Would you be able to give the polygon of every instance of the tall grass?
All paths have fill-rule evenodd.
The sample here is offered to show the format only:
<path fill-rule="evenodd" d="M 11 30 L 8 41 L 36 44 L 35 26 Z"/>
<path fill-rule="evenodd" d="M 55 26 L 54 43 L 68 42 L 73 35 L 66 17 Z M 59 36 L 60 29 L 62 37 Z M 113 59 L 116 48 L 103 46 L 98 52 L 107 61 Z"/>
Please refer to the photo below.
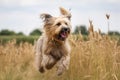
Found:
<path fill-rule="evenodd" d="M 81 34 L 76 36 L 75 35 L 71 37 L 73 45 L 72 47 L 71 58 L 70 67 L 68 71 L 65 71 L 65 73 L 59 77 L 55 75 L 56 71 L 56 70 L 55 66 L 52 70 L 48 71 L 43 74 L 39 73 L 34 67 L 34 54 L 33 45 L 28 43 L 21 43 L 18 45 L 16 45 L 16 40 L 10 41 L 4 45 L 0 44 L 0 80 L 120 80 L 120 47 L 117 40 L 111 39 L 109 36 L 105 35 L 101 35 L 100 32 L 96 32 L 90 28 L 89 32 L 90 33 L 88 41 L 84 41 L 82 36 Z M 91 20 L 90 22 L 90 27 L 93 26 Z"/>

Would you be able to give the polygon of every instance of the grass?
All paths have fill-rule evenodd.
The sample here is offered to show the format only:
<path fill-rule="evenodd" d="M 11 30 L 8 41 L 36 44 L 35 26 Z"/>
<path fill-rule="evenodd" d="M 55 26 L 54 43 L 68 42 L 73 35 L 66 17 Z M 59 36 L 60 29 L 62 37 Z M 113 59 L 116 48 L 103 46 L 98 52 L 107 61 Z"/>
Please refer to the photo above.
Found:
<path fill-rule="evenodd" d="M 16 41 L 15 40 L 11 41 L 9 41 L 4 45 L 1 44 L 0 47 L 0 80 L 54 80 L 52 79 L 57 80 L 119 80 L 120 78 L 120 46 L 116 43 L 119 43 L 115 40 L 111 40 L 108 36 L 104 37 L 101 39 L 94 39 L 86 41 L 80 39 L 79 36 L 77 36 L 77 40 L 75 36 L 73 37 L 73 41 L 75 41 L 76 47 L 75 44 L 72 48 L 71 57 L 71 61 L 69 70 L 65 72 L 62 76 L 57 77 L 56 75 L 55 77 L 56 69 L 57 68 L 54 68 L 44 74 L 40 74 L 34 67 L 34 54 L 33 45 L 29 43 L 25 42 L 26 43 L 21 43 L 18 45 L 16 45 Z"/>
<path fill-rule="evenodd" d="M 40 72 L 36 70 L 34 66 L 34 57 L 35 53 L 34 52 L 34 48 L 33 44 L 26 42 L 20 42 L 19 45 L 17 44 L 16 40 L 8 41 L 3 45 L 1 41 L 0 46 L 0 80 L 120 80 L 120 43 L 119 45 L 120 40 L 111 38 L 107 35 L 101 35 L 100 32 L 95 32 L 93 29 L 92 23 L 91 22 L 90 28 L 91 28 L 89 32 L 91 34 L 87 37 L 87 41 L 85 41 L 83 36 L 81 34 L 77 35 L 72 35 L 70 39 L 71 39 L 71 44 L 72 48 L 70 65 L 69 70 L 64 72 L 64 74 L 60 76 L 56 76 L 56 69 L 55 67 L 51 70 L 48 71 L 43 74 L 39 73 Z M 92 25 L 92 29 L 91 27 Z"/>

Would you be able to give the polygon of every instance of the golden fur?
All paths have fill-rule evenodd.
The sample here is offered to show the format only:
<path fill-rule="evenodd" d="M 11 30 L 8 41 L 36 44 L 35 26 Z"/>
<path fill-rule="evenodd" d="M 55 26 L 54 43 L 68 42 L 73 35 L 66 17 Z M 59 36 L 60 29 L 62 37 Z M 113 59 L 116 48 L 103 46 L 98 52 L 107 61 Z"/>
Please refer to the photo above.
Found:
<path fill-rule="evenodd" d="M 68 40 L 68 37 L 71 31 L 71 24 L 70 20 L 71 16 L 70 12 L 64 9 L 65 8 L 60 8 L 61 16 L 57 17 L 54 17 L 49 14 L 43 13 L 45 14 L 41 14 L 41 18 L 43 19 L 44 23 L 44 32 L 42 36 L 41 35 L 37 42 L 35 46 L 36 56 L 36 62 L 37 68 L 41 73 L 45 72 L 45 70 L 51 69 L 56 63 L 57 67 L 57 75 L 61 75 L 62 74 L 64 70 L 68 69 L 69 65 L 70 57 L 70 48 Z"/>

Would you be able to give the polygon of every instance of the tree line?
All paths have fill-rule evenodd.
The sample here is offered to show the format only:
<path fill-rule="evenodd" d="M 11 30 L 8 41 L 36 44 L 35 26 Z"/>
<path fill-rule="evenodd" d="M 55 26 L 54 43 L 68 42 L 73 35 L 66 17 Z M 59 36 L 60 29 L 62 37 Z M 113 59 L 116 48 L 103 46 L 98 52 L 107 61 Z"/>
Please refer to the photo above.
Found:
<path fill-rule="evenodd" d="M 24 36 L 26 35 L 22 32 L 19 32 L 17 33 L 13 31 L 6 29 L 4 29 L 0 31 L 0 35 L 3 36 Z M 38 29 L 33 30 L 32 33 L 31 31 L 29 35 L 41 35 L 42 33 L 43 32 Z"/>
<path fill-rule="evenodd" d="M 88 35 L 89 33 L 85 25 L 80 25 L 76 26 L 73 32 L 73 34 L 79 34 L 80 33 L 84 35 Z M 17 35 L 22 36 L 26 35 L 22 32 L 19 32 L 17 33 L 13 31 L 6 29 L 2 30 L 0 32 L 1 37 L 2 36 L 12 36 L 16 35 L 19 36 Z M 34 29 L 32 32 L 31 31 L 29 35 L 31 36 L 34 35 L 41 35 L 42 33 L 42 31 L 38 29 Z M 120 33 L 117 31 L 109 31 L 109 33 L 107 34 L 112 35 L 120 35 Z M 104 34 L 104 33 L 103 32 L 103 34 Z"/>
<path fill-rule="evenodd" d="M 81 33 L 83 35 L 88 35 L 89 33 L 89 32 L 86 27 L 85 25 L 79 25 L 81 26 L 76 26 L 75 30 L 74 30 L 73 34 L 77 34 Z M 120 32 L 116 31 L 110 31 L 109 30 L 108 35 L 116 35 L 120 36 Z M 101 33 L 104 34 L 106 33 Z"/>

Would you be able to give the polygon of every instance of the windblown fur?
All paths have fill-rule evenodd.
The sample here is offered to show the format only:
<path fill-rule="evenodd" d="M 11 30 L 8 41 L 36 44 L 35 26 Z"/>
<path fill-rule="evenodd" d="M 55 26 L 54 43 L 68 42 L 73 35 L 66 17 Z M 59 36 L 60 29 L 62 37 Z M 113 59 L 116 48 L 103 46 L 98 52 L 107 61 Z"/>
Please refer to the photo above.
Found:
<path fill-rule="evenodd" d="M 65 8 L 60 8 L 61 16 L 57 17 L 54 17 L 49 14 L 44 13 L 42 14 L 41 15 L 42 20 L 43 18 L 44 24 L 44 31 L 43 35 L 39 38 L 35 45 L 36 59 L 36 66 L 38 70 L 42 73 L 46 71 L 44 70 L 48 70 L 51 69 L 55 64 L 57 67 L 57 75 L 61 75 L 64 71 L 64 70 L 68 69 L 70 60 L 70 46 L 68 40 L 69 34 L 70 36 L 71 28 L 71 24 L 70 20 L 71 16 L 70 12 L 64 9 Z"/>

